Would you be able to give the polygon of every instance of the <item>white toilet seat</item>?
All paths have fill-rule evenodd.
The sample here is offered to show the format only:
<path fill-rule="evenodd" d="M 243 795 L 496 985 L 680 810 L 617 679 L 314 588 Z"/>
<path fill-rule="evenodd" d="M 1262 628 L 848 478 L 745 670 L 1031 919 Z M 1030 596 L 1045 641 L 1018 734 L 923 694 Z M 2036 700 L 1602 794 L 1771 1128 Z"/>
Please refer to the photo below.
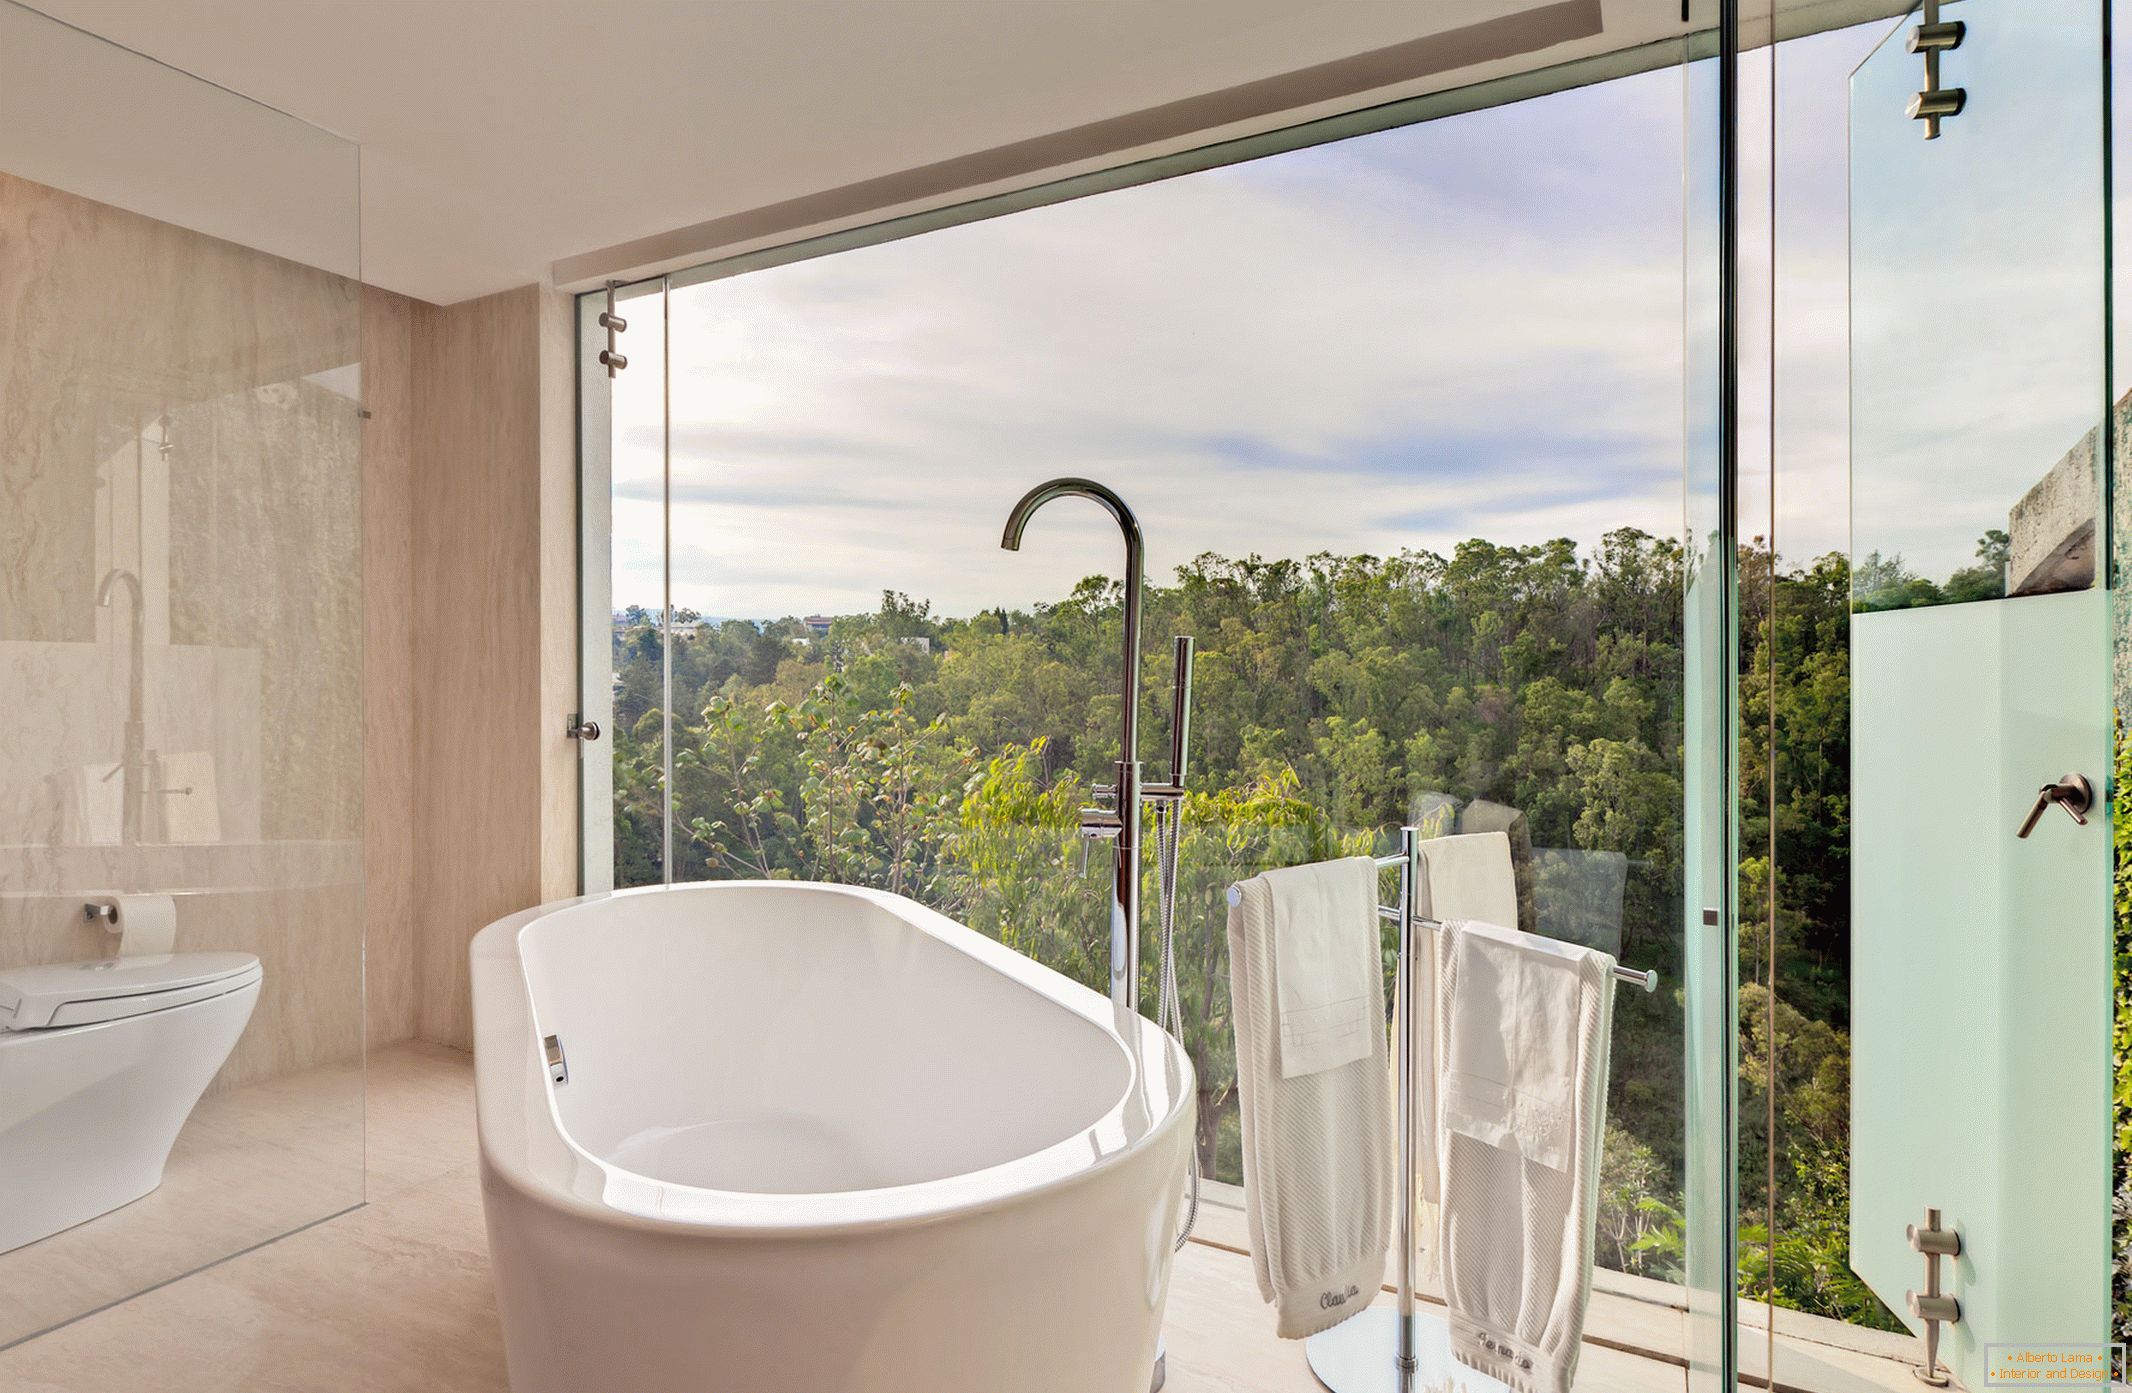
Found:
<path fill-rule="evenodd" d="M 45 965 L 0 972 L 0 1033 L 57 1030 L 138 1016 L 220 996 L 260 982 L 262 971 L 258 958 L 252 954 L 225 952 L 143 956 Z"/>

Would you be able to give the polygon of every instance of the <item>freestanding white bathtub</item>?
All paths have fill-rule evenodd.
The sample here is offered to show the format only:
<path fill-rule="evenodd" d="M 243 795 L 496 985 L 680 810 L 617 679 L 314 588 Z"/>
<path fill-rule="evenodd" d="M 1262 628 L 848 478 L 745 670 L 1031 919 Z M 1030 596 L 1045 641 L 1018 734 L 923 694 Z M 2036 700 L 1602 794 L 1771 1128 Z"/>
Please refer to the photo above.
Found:
<path fill-rule="evenodd" d="M 491 924 L 472 943 L 478 1111 L 486 1216 L 513 1393 L 1146 1393 L 1153 1367 L 1188 1159 L 1193 1077 L 1183 1049 L 1149 1021 L 911 900 L 877 891 L 800 883 L 730 882 L 612 893 L 538 908 Z M 544 1040 L 557 1039 L 568 1081 L 553 1083 Z"/>

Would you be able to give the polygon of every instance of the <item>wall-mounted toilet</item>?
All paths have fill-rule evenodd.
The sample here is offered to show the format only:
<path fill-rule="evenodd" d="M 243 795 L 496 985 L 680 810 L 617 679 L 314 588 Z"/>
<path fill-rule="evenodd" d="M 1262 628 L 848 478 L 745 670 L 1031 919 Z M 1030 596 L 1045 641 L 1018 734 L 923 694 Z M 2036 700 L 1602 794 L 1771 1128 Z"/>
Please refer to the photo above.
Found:
<path fill-rule="evenodd" d="M 258 997 L 262 971 L 258 958 L 243 953 L 190 953 L 46 965 L 0 972 L 0 1197 L 0 1254 L 139 1200 L 157 1187 L 176 1136 L 245 1028 Z"/>

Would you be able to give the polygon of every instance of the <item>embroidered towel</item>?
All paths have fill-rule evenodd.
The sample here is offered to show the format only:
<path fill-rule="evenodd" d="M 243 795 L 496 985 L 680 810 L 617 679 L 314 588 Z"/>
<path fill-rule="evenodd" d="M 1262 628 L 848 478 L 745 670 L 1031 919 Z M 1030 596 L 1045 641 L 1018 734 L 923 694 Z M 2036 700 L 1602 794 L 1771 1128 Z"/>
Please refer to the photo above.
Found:
<path fill-rule="evenodd" d="M 1362 1059 L 1289 1078 L 1282 1074 L 1279 1058 L 1275 893 L 1264 875 L 1240 884 L 1227 924 L 1240 1103 L 1247 1222 L 1254 1270 L 1262 1296 L 1276 1307 L 1278 1335 L 1301 1340 L 1366 1309 L 1382 1286 L 1389 1235 L 1394 1174 L 1393 1118 L 1386 1037 L 1379 1027 Z M 1374 865 L 1363 861 L 1339 863 L 1368 885 L 1369 918 L 1348 926 L 1345 954 L 1378 962 Z M 1382 978 L 1373 965 L 1366 1010 L 1383 1020 Z"/>
<path fill-rule="evenodd" d="M 1614 985 L 1610 955 L 1488 924 L 1452 921 L 1438 931 L 1435 1041 L 1441 1070 L 1435 1143 L 1441 1170 L 1440 1263 L 1455 1358 L 1523 1393 L 1567 1393 L 1575 1373 L 1589 1294 Z"/>

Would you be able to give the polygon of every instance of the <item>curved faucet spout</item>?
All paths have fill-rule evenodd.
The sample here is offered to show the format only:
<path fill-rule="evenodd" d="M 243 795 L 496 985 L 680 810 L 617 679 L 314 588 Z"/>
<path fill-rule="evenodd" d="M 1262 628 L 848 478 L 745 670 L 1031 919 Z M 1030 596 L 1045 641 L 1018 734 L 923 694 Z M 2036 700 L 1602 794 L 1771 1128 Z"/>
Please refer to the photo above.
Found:
<path fill-rule="evenodd" d="M 1126 558 L 1122 605 L 1120 752 L 1111 810 L 1097 808 L 1084 811 L 1083 833 L 1112 841 L 1114 860 L 1111 937 L 1110 992 L 1113 1004 L 1130 1013 L 1138 1008 L 1140 767 L 1137 750 L 1142 592 L 1144 585 L 1144 545 L 1140 525 L 1132 510 L 1114 490 L 1092 480 L 1067 476 L 1038 485 L 1023 496 L 1011 511 L 1001 538 L 1002 549 L 1017 552 L 1028 521 L 1039 508 L 1058 497 L 1085 497 L 1103 506 L 1117 523 L 1124 538 Z"/>
<path fill-rule="evenodd" d="M 138 577 L 132 572 L 117 567 L 106 573 L 99 586 L 95 602 L 98 608 L 107 608 L 111 605 L 114 592 L 120 583 L 126 584 L 130 590 L 132 602 L 136 613 L 143 607 L 142 588 Z"/>
<path fill-rule="evenodd" d="M 1003 531 L 1001 547 L 1018 552 L 1027 523 L 1040 508 L 1057 498 L 1083 497 L 1102 505 L 1118 524 L 1124 540 L 1126 559 L 1122 607 L 1124 622 L 1121 699 L 1121 761 L 1137 762 L 1137 728 L 1142 595 L 1144 584 L 1144 540 L 1136 514 L 1115 491 L 1097 481 L 1076 477 L 1061 477 L 1033 487 L 1014 505 Z"/>
<path fill-rule="evenodd" d="M 1035 486 L 1018 501 L 1011 512 L 1002 535 L 1001 548 L 1011 551 L 1019 551 L 1023 532 L 1029 520 L 1044 504 L 1061 497 L 1085 497 L 1100 504 L 1110 512 L 1123 533 L 1128 555 L 1128 570 L 1136 574 L 1143 549 L 1142 533 L 1136 515 L 1117 493 L 1099 482 L 1079 477 L 1063 477 Z"/>

